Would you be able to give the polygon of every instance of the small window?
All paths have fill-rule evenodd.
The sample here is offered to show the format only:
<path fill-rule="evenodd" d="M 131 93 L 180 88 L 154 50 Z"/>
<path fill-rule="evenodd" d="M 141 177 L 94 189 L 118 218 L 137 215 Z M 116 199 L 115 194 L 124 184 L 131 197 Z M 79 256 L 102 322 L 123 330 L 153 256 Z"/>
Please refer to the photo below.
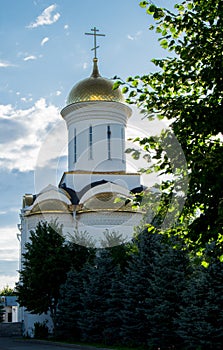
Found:
<path fill-rule="evenodd" d="M 125 149 L 124 151 L 125 144 L 124 135 L 124 127 L 122 127 L 121 130 L 121 138 L 122 152 L 122 163 L 124 163 L 124 153 Z"/>
<path fill-rule="evenodd" d="M 108 155 L 108 159 L 111 160 L 111 129 L 109 124 L 107 127 L 107 143 Z"/>
<path fill-rule="evenodd" d="M 12 313 L 10 311 L 8 314 L 8 322 L 12 322 Z"/>
<path fill-rule="evenodd" d="M 89 128 L 89 159 L 93 159 L 93 129 L 91 125 Z"/>
<path fill-rule="evenodd" d="M 74 163 L 76 163 L 77 159 L 77 147 L 76 132 L 76 128 L 74 128 Z"/>

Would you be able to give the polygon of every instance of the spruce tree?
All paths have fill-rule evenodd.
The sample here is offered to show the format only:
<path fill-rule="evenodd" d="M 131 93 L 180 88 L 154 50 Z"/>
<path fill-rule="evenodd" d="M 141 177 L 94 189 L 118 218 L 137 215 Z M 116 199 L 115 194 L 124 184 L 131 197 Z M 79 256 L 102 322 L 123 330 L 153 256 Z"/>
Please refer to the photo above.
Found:
<path fill-rule="evenodd" d="M 82 289 L 83 277 L 82 279 L 83 274 L 79 271 L 73 269 L 68 273 L 66 283 L 61 287 L 60 294 L 61 292 L 61 297 L 58 304 L 57 313 L 56 329 L 55 333 L 57 338 L 63 339 L 78 340 L 81 338 L 79 324 L 78 326 L 78 321 L 80 317 L 81 307 L 81 301 L 80 301 Z"/>
<path fill-rule="evenodd" d="M 118 265 L 117 267 L 114 276 L 111 281 L 111 285 L 108 296 L 106 300 L 106 310 L 104 314 L 105 318 L 104 319 L 105 323 L 104 334 L 104 339 L 106 344 L 113 345 L 117 345 L 121 343 L 121 339 L 120 330 L 122 323 L 122 318 L 119 311 L 123 309 L 123 300 L 124 292 L 121 284 L 123 277 L 123 273 Z"/>
<path fill-rule="evenodd" d="M 154 261 L 155 255 L 161 248 L 161 243 L 162 239 L 161 235 L 155 234 L 156 230 L 151 226 L 148 233 L 148 228 L 141 232 L 135 240 L 135 252 L 131 255 L 122 284 L 122 287 L 124 291 L 123 308 L 121 311 L 122 324 L 120 332 L 123 344 L 130 346 L 146 346 L 150 325 L 145 313 L 146 304 L 145 303 L 146 299 L 150 297 L 150 282 L 150 274 L 154 267 Z"/>
<path fill-rule="evenodd" d="M 98 251 L 93 265 L 87 264 L 83 271 L 85 277 L 83 280 L 83 291 L 81 294 L 82 309 L 78 323 L 81 330 L 82 340 L 87 341 L 100 342 L 104 343 L 106 341 L 104 332 L 105 328 L 105 314 L 108 308 L 107 300 L 108 300 L 113 278 L 115 277 L 115 270 L 116 268 L 110 255 L 109 250 L 103 249 Z"/>
<path fill-rule="evenodd" d="M 216 251 L 215 243 L 212 243 L 207 250 L 211 250 L 206 257 L 209 262 L 207 267 L 197 266 L 192 277 L 191 278 L 183 295 L 183 303 L 178 318 L 176 319 L 177 331 L 182 338 L 184 342 L 186 349 L 193 349 L 198 348 L 203 350 L 210 349 L 221 349 L 223 342 L 223 313 L 222 309 L 223 303 L 222 287 L 223 281 L 223 267 L 222 263 L 219 259 L 219 255 Z"/>
<path fill-rule="evenodd" d="M 84 247 L 72 242 L 71 241 L 68 245 L 67 243 L 69 260 L 71 265 L 71 270 L 68 272 L 66 282 L 61 286 L 60 291 L 60 297 L 57 309 L 56 316 L 56 328 L 55 332 L 57 337 L 61 338 L 79 340 L 81 338 L 79 325 L 78 324 L 78 320 L 80 317 L 81 307 L 81 303 L 80 298 L 83 291 L 82 284 L 83 286 L 83 280 L 85 277 L 84 273 L 85 269 L 84 268 L 85 264 L 89 264 L 93 263 L 95 255 L 95 249 L 91 248 Z"/>
<path fill-rule="evenodd" d="M 176 328 L 174 322 L 180 308 L 182 298 L 182 294 L 184 290 L 186 281 L 190 272 L 188 254 L 182 242 L 179 238 L 163 236 L 163 240 L 161 244 L 161 249 L 154 252 L 154 261 L 149 278 L 150 282 L 149 291 L 150 291 L 149 295 L 145 300 L 142 310 L 145 314 L 149 324 L 149 328 L 147 336 L 147 345 L 152 349 L 177 347 L 180 343 L 180 339 L 175 330 Z"/>

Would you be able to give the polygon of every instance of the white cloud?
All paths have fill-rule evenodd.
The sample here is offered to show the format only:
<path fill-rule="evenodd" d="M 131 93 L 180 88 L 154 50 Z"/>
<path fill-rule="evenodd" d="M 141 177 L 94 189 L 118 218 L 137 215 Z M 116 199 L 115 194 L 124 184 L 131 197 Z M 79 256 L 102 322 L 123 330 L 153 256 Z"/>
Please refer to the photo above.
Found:
<path fill-rule="evenodd" d="M 139 31 L 137 32 L 133 35 L 128 34 L 127 37 L 128 39 L 134 41 L 132 40 L 136 40 L 142 35 L 142 31 Z"/>
<path fill-rule="evenodd" d="M 31 108 L 25 109 L 16 109 L 10 105 L 0 105 L 0 138 L 1 142 L 4 146 L 4 151 L 1 155 L 0 162 L 0 167 L 10 170 L 17 169 L 21 171 L 29 171 L 35 169 L 39 151 L 42 145 L 49 134 L 49 131 L 60 121 L 63 123 L 58 109 L 53 105 L 47 105 L 45 99 L 41 98 Z M 62 136 L 66 141 L 66 130 Z"/>
<path fill-rule="evenodd" d="M 70 25 L 66 24 L 65 23 L 64 28 L 66 36 L 69 36 L 70 34 L 69 30 L 69 26 Z"/>
<path fill-rule="evenodd" d="M 54 15 L 53 13 L 57 7 L 56 4 L 53 4 L 48 7 L 36 18 L 35 22 L 32 22 L 29 26 L 28 24 L 28 28 L 35 28 L 39 26 L 46 25 L 50 25 L 56 22 L 60 17 L 60 15 L 57 11 Z"/>
<path fill-rule="evenodd" d="M 37 57 L 33 55 L 29 55 L 31 56 L 27 56 L 23 59 L 24 61 L 35 60 L 37 59 Z"/>
<path fill-rule="evenodd" d="M 0 61 L 0 68 L 4 68 L 14 66 L 14 65 L 8 62 L 4 61 Z"/>
<path fill-rule="evenodd" d="M 130 40 L 134 40 L 134 37 L 130 36 L 132 35 L 127 35 L 127 38 Z"/>
<path fill-rule="evenodd" d="M 61 91 L 59 90 L 56 91 L 56 96 L 60 96 L 61 95 Z"/>
<path fill-rule="evenodd" d="M 19 242 L 17 238 L 17 233 L 19 233 L 18 227 L 14 226 L 3 226 L 1 227 L 0 228 L 1 241 L 0 254 L 0 260 L 14 260 L 18 259 L 19 251 L 18 253 L 19 246 Z"/>
<path fill-rule="evenodd" d="M 47 42 L 50 40 L 48 39 L 50 38 L 46 37 L 44 38 L 43 38 L 41 42 L 41 46 L 42 46 Z"/>
<path fill-rule="evenodd" d="M 0 289 L 2 289 L 7 286 L 11 287 L 12 288 L 16 287 L 15 286 L 15 283 L 18 282 L 18 271 L 17 273 L 15 269 L 15 274 L 14 276 L 2 275 L 1 274 L 0 285 Z"/>
<path fill-rule="evenodd" d="M 33 100 L 33 98 L 32 97 L 26 98 L 28 97 L 21 97 L 20 101 L 21 100 L 23 102 L 32 102 Z"/>

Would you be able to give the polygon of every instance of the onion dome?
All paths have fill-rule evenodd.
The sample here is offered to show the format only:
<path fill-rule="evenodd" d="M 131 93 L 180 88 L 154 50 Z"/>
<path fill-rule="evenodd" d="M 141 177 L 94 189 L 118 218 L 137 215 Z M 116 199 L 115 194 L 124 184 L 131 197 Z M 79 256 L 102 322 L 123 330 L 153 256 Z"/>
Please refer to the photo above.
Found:
<path fill-rule="evenodd" d="M 122 94 L 120 89 L 113 89 L 114 82 L 112 80 L 102 77 L 99 73 L 97 62 L 97 58 L 93 58 L 93 71 L 90 77 L 83 80 L 77 83 L 72 89 L 69 94 L 67 101 L 67 105 L 68 105 L 80 102 L 100 101 L 124 102 L 124 98 Z"/>

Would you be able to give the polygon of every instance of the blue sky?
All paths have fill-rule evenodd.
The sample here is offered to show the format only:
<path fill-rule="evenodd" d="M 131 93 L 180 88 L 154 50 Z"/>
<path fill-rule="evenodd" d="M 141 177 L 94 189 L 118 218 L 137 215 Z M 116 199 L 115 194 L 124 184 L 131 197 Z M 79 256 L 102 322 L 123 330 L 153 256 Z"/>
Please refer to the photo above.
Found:
<path fill-rule="evenodd" d="M 99 0 L 58 0 L 54 2 L 49 0 L 1 0 L 0 25 L 0 140 L 1 147 L 0 166 L 0 185 L 1 191 L 0 214 L 0 233 L 1 237 L 0 254 L 0 289 L 8 283 L 12 288 L 17 280 L 19 245 L 17 238 L 20 208 L 22 203 L 22 196 L 26 193 L 35 193 L 38 186 L 36 172 L 39 156 L 49 134 L 53 130 L 56 135 L 64 136 L 63 151 L 59 150 L 62 160 L 56 175 L 55 182 L 59 179 L 63 171 L 66 171 L 66 130 L 59 112 L 65 105 L 68 94 L 72 87 L 76 82 L 89 76 L 91 72 L 93 53 L 90 49 L 94 46 L 92 37 L 83 35 L 95 26 L 106 36 L 99 38 L 98 43 L 100 47 L 98 51 L 100 74 L 108 78 L 113 78 L 116 74 L 125 80 L 128 76 L 146 74 L 154 70 L 151 60 L 168 54 L 160 48 L 157 35 L 148 29 L 153 20 L 139 6 L 139 0 L 115 0 L 111 1 Z M 152 0 L 157 6 L 172 8 L 177 1 L 173 0 Z M 48 165 L 49 171 L 55 165 L 49 161 Z"/>

